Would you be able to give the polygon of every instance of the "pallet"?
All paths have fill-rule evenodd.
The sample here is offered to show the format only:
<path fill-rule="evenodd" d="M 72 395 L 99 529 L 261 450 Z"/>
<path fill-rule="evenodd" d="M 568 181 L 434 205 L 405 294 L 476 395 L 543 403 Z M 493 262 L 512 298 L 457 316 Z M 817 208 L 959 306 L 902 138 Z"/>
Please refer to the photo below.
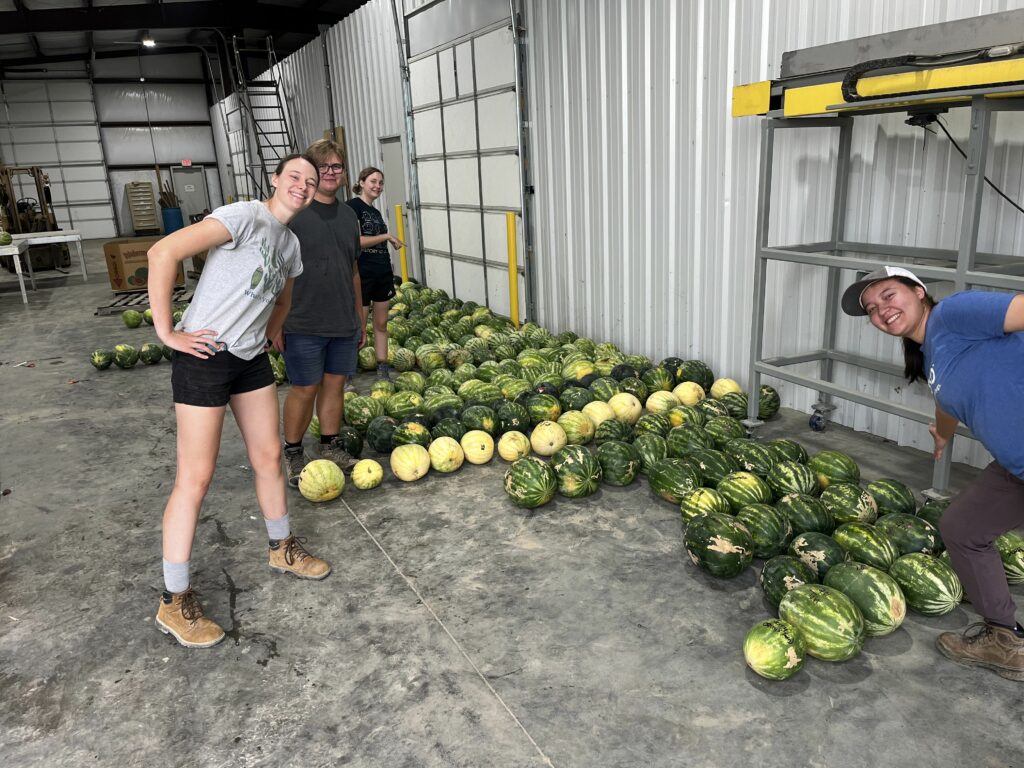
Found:
<path fill-rule="evenodd" d="M 148 291 L 135 292 L 118 294 L 110 305 L 98 307 L 94 314 L 98 316 L 117 314 L 129 309 L 134 309 L 141 312 L 150 307 Z M 175 287 L 172 296 L 172 305 L 191 302 L 193 294 L 193 289 L 181 287 Z"/>

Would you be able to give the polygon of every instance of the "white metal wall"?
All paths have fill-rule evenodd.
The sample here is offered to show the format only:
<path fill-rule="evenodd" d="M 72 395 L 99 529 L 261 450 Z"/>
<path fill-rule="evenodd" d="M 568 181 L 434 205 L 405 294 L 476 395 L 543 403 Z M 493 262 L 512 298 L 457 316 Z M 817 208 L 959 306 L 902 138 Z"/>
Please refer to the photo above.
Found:
<path fill-rule="evenodd" d="M 687 4 L 666 0 L 567 0 L 557 3 L 527 0 L 528 73 L 536 197 L 534 269 L 539 320 L 555 330 L 571 329 L 658 358 L 673 354 L 707 360 L 718 374 L 746 380 L 748 369 L 759 132 L 758 120 L 730 118 L 731 86 L 778 76 L 782 52 L 892 30 L 1023 7 L 1023 2 L 795 0 L 696 0 Z M 895 116 L 857 124 L 848 233 L 868 241 L 921 245 L 956 242 L 963 164 L 942 137 L 926 139 Z M 830 219 L 835 147 L 800 130 L 776 148 L 776 175 L 783 193 L 773 213 L 773 239 L 791 242 L 824 239 Z M 821 344 L 824 273 L 788 265 L 770 271 L 766 337 L 778 352 L 807 350 Z M 923 426 L 841 402 L 835 420 L 907 444 L 929 447 L 932 443 Z M 1019 120 L 1000 115 L 995 134 L 998 148 L 989 174 L 1016 199 L 1023 197 Z M 987 195 L 982 247 L 1020 253 L 1024 220 Z M 840 379 L 849 386 L 884 393 L 925 410 L 932 405 L 925 387 L 839 368 Z M 845 318 L 840 325 L 840 348 L 898 360 L 896 343 Z M 786 405 L 807 411 L 815 393 L 776 381 Z M 984 462 L 985 452 L 960 440 L 955 459 Z M 956 113 L 948 119 L 953 134 L 966 139 L 965 117 Z"/>

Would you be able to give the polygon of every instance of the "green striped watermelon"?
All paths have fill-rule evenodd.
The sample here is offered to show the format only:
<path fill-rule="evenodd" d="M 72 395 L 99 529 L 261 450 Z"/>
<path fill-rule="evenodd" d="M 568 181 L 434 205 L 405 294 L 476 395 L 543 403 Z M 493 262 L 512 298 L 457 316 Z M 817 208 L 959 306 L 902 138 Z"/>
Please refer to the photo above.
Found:
<path fill-rule="evenodd" d="M 781 619 L 793 625 L 804 640 L 809 655 L 827 661 L 843 661 L 851 658 L 861 651 L 865 637 L 864 620 L 859 610 L 850 598 L 837 590 L 823 585 L 808 585 L 797 586 L 785 595 L 779 605 L 779 615 Z"/>
<path fill-rule="evenodd" d="M 439 420 L 431 430 L 431 435 L 434 440 L 440 437 L 450 437 L 458 441 L 466 434 L 467 430 L 460 420 L 456 418 L 451 417 Z"/>
<path fill-rule="evenodd" d="M 923 519 L 911 514 L 897 513 L 889 513 L 878 518 L 874 526 L 890 538 L 902 555 L 911 552 L 922 552 L 926 554 L 938 554 L 938 536 L 932 525 Z"/>
<path fill-rule="evenodd" d="M 730 418 L 728 408 L 719 401 L 711 398 L 705 398 L 696 404 L 695 408 L 704 415 L 705 419 L 709 420 L 716 417 L 726 417 Z"/>
<path fill-rule="evenodd" d="M 495 408 L 498 432 L 502 434 L 509 431 L 527 432 L 530 425 L 530 414 L 526 407 L 518 403 L 504 402 Z"/>
<path fill-rule="evenodd" d="M 366 430 L 366 442 L 376 451 L 380 453 L 390 453 L 393 449 L 393 434 L 397 425 L 396 421 L 390 417 L 382 415 L 373 418 L 370 422 Z"/>
<path fill-rule="evenodd" d="M 394 447 L 409 444 L 417 444 L 427 448 L 433 440 L 430 430 L 418 422 L 410 421 L 405 421 L 396 426 L 392 434 L 392 442 Z"/>
<path fill-rule="evenodd" d="M 824 490 L 832 483 L 842 482 L 856 484 L 860 483 L 860 471 L 858 466 L 852 458 L 842 452 L 830 450 L 823 450 L 808 459 L 808 465 L 817 474 L 820 487 Z"/>
<path fill-rule="evenodd" d="M 718 400 L 727 408 L 729 415 L 736 419 L 742 420 L 747 417 L 748 405 L 748 398 L 746 394 L 742 392 L 728 392 Z"/>
<path fill-rule="evenodd" d="M 674 376 L 662 367 L 652 367 L 642 373 L 640 377 L 642 382 L 646 385 L 651 392 L 662 391 L 671 392 L 674 386 Z"/>
<path fill-rule="evenodd" d="M 806 650 L 802 637 L 793 626 L 779 619 L 770 619 L 758 623 L 748 633 L 744 641 L 743 650 L 746 663 L 757 675 L 772 680 L 785 680 L 796 674 L 803 667 Z"/>
<path fill-rule="evenodd" d="M 768 385 L 761 385 L 759 392 L 759 402 L 758 417 L 763 420 L 768 420 L 776 415 L 781 405 L 779 394 L 774 388 Z"/>
<path fill-rule="evenodd" d="M 599 378 L 592 382 L 589 388 L 595 399 L 607 402 L 613 396 L 622 392 L 619 382 L 609 376 Z"/>
<path fill-rule="evenodd" d="M 640 458 L 635 448 L 629 443 L 618 441 L 609 441 L 600 445 L 597 449 L 596 454 L 602 470 L 603 481 L 609 485 L 618 486 L 625 486 L 630 484 L 635 480 L 640 468 Z"/>
<path fill-rule="evenodd" d="M 558 479 L 558 491 L 564 496 L 571 498 L 582 498 L 593 494 L 599 489 L 602 478 L 602 469 L 600 464 L 591 452 L 579 445 L 567 445 L 553 455 L 550 465 L 554 470 Z"/>
<path fill-rule="evenodd" d="M 676 458 L 667 458 L 653 464 L 648 471 L 648 480 L 652 491 L 671 503 L 678 505 L 686 493 L 700 486 L 700 477 L 695 469 L 682 459 Z"/>
<path fill-rule="evenodd" d="M 663 437 L 650 433 L 641 433 L 636 436 L 633 443 L 634 448 L 636 449 L 641 461 L 640 473 L 646 475 L 653 464 L 667 457 L 667 443 Z"/>
<path fill-rule="evenodd" d="M 940 616 L 952 612 L 963 599 L 963 590 L 960 580 L 950 566 L 937 558 L 921 553 L 909 553 L 898 558 L 889 570 L 889 574 L 900 586 L 910 607 L 921 614 L 929 616 Z"/>
<path fill-rule="evenodd" d="M 790 555 L 778 555 L 766 561 L 759 576 L 759 581 L 766 599 L 776 609 L 787 592 L 794 588 L 803 584 L 814 584 L 819 582 L 815 572 L 807 565 L 799 559 Z"/>
<path fill-rule="evenodd" d="M 917 508 L 916 501 L 911 490 L 905 484 L 893 479 L 883 478 L 867 483 L 866 490 L 875 500 L 878 514 L 883 515 L 894 512 L 913 515 Z"/>
<path fill-rule="evenodd" d="M 731 507 L 726 499 L 714 489 L 699 487 L 684 494 L 680 502 L 680 510 L 684 524 L 697 515 L 710 513 L 731 514 Z"/>
<path fill-rule="evenodd" d="M 543 505 L 552 499 L 558 487 L 558 479 L 554 469 L 541 459 L 531 456 L 527 456 L 514 461 L 505 473 L 504 482 L 505 491 L 517 506 L 530 509 Z"/>
<path fill-rule="evenodd" d="M 671 428 L 666 436 L 668 455 L 675 458 L 682 458 L 699 449 L 711 448 L 713 444 L 712 438 L 699 427 L 683 425 Z"/>
<path fill-rule="evenodd" d="M 572 445 L 583 445 L 590 442 L 594 438 L 595 432 L 595 426 L 589 417 L 581 411 L 565 411 L 559 417 L 557 422 L 565 432 L 568 443 Z"/>
<path fill-rule="evenodd" d="M 669 419 L 671 426 L 688 426 L 703 427 L 707 420 L 701 411 L 691 406 L 678 404 L 671 407 L 665 414 Z"/>
<path fill-rule="evenodd" d="M 384 415 L 384 406 L 380 401 L 368 396 L 350 395 L 344 398 L 344 422 L 361 432 L 365 432 L 373 419 L 378 416 Z"/>
<path fill-rule="evenodd" d="M 821 580 L 832 566 L 848 560 L 848 556 L 845 550 L 830 536 L 816 532 L 806 532 L 795 537 L 790 544 L 789 551 L 812 569 Z"/>
<path fill-rule="evenodd" d="M 526 406 L 530 416 L 531 424 L 535 426 L 544 421 L 549 421 L 556 422 L 561 413 L 561 406 L 558 399 L 552 395 L 546 394 L 534 394 L 527 399 Z"/>
<path fill-rule="evenodd" d="M 732 473 L 740 470 L 739 464 L 723 452 L 714 449 L 695 450 L 687 457 L 695 463 L 700 471 L 704 484 L 710 487 L 716 487 L 723 478 Z"/>
<path fill-rule="evenodd" d="M 498 434 L 496 413 L 490 407 L 482 405 L 474 405 L 466 408 L 462 411 L 461 418 L 462 424 L 469 430 L 480 430 L 485 432 L 493 437 Z"/>
<path fill-rule="evenodd" d="M 778 461 L 786 460 L 793 461 L 803 464 L 807 463 L 809 459 L 807 452 L 800 444 L 792 440 L 783 438 L 767 441 L 766 446 L 775 453 Z"/>
<path fill-rule="evenodd" d="M 781 460 L 770 469 L 765 478 L 769 486 L 778 498 L 791 494 L 813 495 L 818 489 L 817 479 L 814 473 L 809 467 L 792 460 Z"/>
<path fill-rule="evenodd" d="M 729 502 L 735 512 L 748 505 L 760 503 L 770 504 L 774 499 L 771 490 L 765 482 L 758 476 L 746 471 L 737 471 L 725 476 L 717 485 L 717 489 Z"/>
<path fill-rule="evenodd" d="M 704 430 L 714 441 L 715 447 L 722 449 L 730 440 L 738 438 L 745 438 L 747 434 L 746 428 L 736 419 L 729 416 L 715 416 L 708 419 L 704 426 Z M 703 400 L 700 404 L 716 401 Z"/>
<path fill-rule="evenodd" d="M 749 438 L 737 438 L 728 441 L 721 449 L 739 464 L 741 469 L 755 474 L 763 478 L 767 476 L 776 463 L 775 455 L 761 443 Z"/>
<path fill-rule="evenodd" d="M 710 367 L 700 360 L 686 360 L 677 366 L 675 373 L 676 378 L 678 382 L 687 381 L 692 381 L 698 384 L 706 391 L 710 391 L 711 387 L 715 380 L 715 377 Z"/>
<path fill-rule="evenodd" d="M 593 401 L 593 395 L 589 390 L 580 387 L 570 386 L 562 390 L 559 397 L 560 403 L 563 411 L 576 410 L 581 410 L 588 403 Z"/>
<path fill-rule="evenodd" d="M 1014 530 L 1004 533 L 995 539 L 994 544 L 1000 555 L 1008 583 L 1013 584 L 1024 583 L 1024 536 L 1020 531 Z"/>
<path fill-rule="evenodd" d="M 890 634 L 901 625 L 906 615 L 907 606 L 905 598 L 899 586 L 887 573 L 862 562 L 848 562 L 837 564 L 829 570 L 824 579 L 824 584 L 845 594 L 858 608 L 864 618 L 866 634 L 870 636 L 881 636 Z"/>
<path fill-rule="evenodd" d="M 419 393 L 408 390 L 403 391 L 398 391 L 387 399 L 385 403 L 385 410 L 387 414 L 393 418 L 400 420 L 404 419 L 416 413 L 421 412 L 424 407 L 424 402 L 423 398 Z"/>
<path fill-rule="evenodd" d="M 601 422 L 596 428 L 594 434 L 594 442 L 599 446 L 609 441 L 626 442 L 631 442 L 634 438 L 634 433 L 632 427 L 614 418 L 609 418 Z"/>
<path fill-rule="evenodd" d="M 820 497 L 821 501 L 832 513 L 837 525 L 849 522 L 873 523 L 877 517 L 877 509 L 874 498 L 868 493 L 855 484 L 843 482 L 834 482 L 824 489 Z"/>
<path fill-rule="evenodd" d="M 883 571 L 888 571 L 900 554 L 898 548 L 883 532 L 868 524 L 857 522 L 850 522 L 838 526 L 831 536 L 845 550 L 851 560 L 868 564 Z"/>
<path fill-rule="evenodd" d="M 634 432 L 637 436 L 642 433 L 648 432 L 666 437 L 669 431 L 672 427 L 668 419 L 665 415 L 656 413 L 647 413 L 642 415 L 634 426 Z"/>
<path fill-rule="evenodd" d="M 940 530 L 940 520 L 951 500 L 943 500 L 929 499 L 916 511 L 916 516 L 924 520 L 932 525 L 936 532 L 937 542 L 937 553 L 945 549 Z"/>
<path fill-rule="evenodd" d="M 793 534 L 791 525 L 785 514 L 768 504 L 756 503 L 744 507 L 736 513 L 736 517 L 749 531 L 753 542 L 754 556 L 767 559 L 785 552 Z"/>
<path fill-rule="evenodd" d="M 753 544 L 749 532 L 737 519 L 729 515 L 711 513 L 696 516 L 687 523 L 684 539 L 684 545 L 693 563 L 715 576 L 730 578 L 736 576 L 749 566 L 753 557 Z"/>

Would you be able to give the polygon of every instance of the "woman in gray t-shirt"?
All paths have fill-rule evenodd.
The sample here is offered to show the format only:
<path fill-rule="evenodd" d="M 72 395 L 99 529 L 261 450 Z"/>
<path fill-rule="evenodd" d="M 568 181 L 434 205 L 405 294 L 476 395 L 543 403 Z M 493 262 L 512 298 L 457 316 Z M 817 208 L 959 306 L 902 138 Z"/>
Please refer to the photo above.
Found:
<path fill-rule="evenodd" d="M 281 161 L 272 179 L 274 192 L 270 200 L 240 202 L 218 208 L 206 220 L 166 236 L 149 250 L 149 291 L 155 329 L 162 342 L 176 351 L 171 375 L 177 427 L 177 475 L 162 520 L 164 587 L 156 618 L 157 626 L 187 647 L 209 647 L 223 639 L 224 630 L 204 615 L 190 581 L 190 558 L 200 509 L 214 472 L 228 403 L 241 432 L 254 473 L 256 493 L 270 539 L 270 568 L 312 579 L 326 578 L 332 567 L 308 553 L 291 533 L 281 457 L 278 396 L 266 350 L 266 339 L 279 332 L 289 310 L 293 281 L 303 271 L 298 241 L 287 225 L 294 216 L 312 202 L 320 178 L 315 164 L 305 155 L 292 155 Z M 191 304 L 178 325 L 172 327 L 171 288 L 180 262 L 205 250 L 209 253 Z"/>

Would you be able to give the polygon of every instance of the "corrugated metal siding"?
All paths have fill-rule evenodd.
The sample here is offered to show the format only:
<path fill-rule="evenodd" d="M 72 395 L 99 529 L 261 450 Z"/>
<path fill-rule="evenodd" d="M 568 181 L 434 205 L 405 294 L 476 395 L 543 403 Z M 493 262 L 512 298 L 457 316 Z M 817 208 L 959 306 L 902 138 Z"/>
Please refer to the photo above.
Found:
<path fill-rule="evenodd" d="M 539 321 L 556 330 L 570 329 L 659 359 L 668 355 L 700 356 L 720 374 L 747 381 L 760 129 L 756 119 L 732 120 L 729 111 L 732 85 L 777 77 L 783 51 L 893 30 L 1023 7 L 1023 2 L 911 2 L 790 0 L 674 3 L 667 0 L 548 2 L 528 0 L 529 78 L 536 206 L 534 270 Z M 856 127 L 847 234 L 852 238 L 899 244 L 956 246 L 964 164 L 943 137 L 927 136 L 893 116 L 860 119 Z M 837 136 L 804 130 L 786 132 L 775 148 L 776 187 L 772 241 L 779 244 L 827 239 L 831 217 Z M 769 270 L 766 353 L 806 351 L 821 345 L 826 271 L 777 263 Z M 852 404 L 838 403 L 836 421 L 907 444 L 931 447 L 925 427 Z M 1020 116 L 999 115 L 988 175 L 1019 200 L 1024 160 L 1008 138 L 1021 130 Z M 987 191 L 981 248 L 1019 254 L 1024 233 L 1021 217 Z M 840 382 L 926 410 L 933 404 L 925 387 L 838 367 Z M 903 359 L 894 341 L 843 317 L 838 347 L 898 362 Z M 787 405 L 808 411 L 816 393 L 775 381 Z M 978 464 L 987 458 L 981 449 L 961 441 L 954 458 Z M 947 117 L 951 133 L 966 140 L 968 116 L 962 110 Z"/>
<path fill-rule="evenodd" d="M 321 38 L 317 38 L 280 62 L 277 68 L 277 78 L 286 103 L 294 141 L 297 148 L 302 150 L 315 140 L 322 138 L 324 131 L 332 129 L 334 122 L 328 110 L 327 86 Z"/>

